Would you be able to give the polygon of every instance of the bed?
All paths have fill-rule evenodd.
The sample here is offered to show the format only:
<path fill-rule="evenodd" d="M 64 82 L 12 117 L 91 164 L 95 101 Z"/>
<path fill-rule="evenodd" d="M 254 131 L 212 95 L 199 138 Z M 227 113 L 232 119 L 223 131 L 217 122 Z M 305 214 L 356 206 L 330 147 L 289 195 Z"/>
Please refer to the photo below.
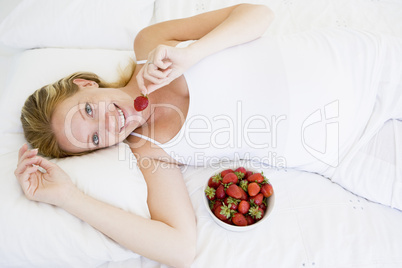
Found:
<path fill-rule="evenodd" d="M 389 268 L 402 266 L 402 121 L 390 120 L 368 144 L 338 166 L 335 177 L 327 178 L 317 174 L 283 168 L 278 169 L 253 161 L 223 162 L 214 166 L 202 167 L 182 166 L 182 172 L 196 214 L 197 224 L 197 254 L 192 267 L 316 267 L 333 268 L 346 267 Z M 58 208 L 45 204 L 28 201 L 24 196 L 14 176 L 19 147 L 25 142 L 19 120 L 19 113 L 26 96 L 37 88 L 78 70 L 93 71 L 108 80 L 116 79 L 118 68 L 127 65 L 130 59 L 136 59 L 131 46 L 136 33 L 147 25 L 171 19 L 184 17 L 239 3 L 237 0 L 120 0 L 114 1 L 100 0 L 27 0 L 13 1 L 9 0 L 0 2 L 0 43 L 0 97 L 1 123 L 0 146 L 0 267 L 100 267 L 104 268 L 131 267 L 167 267 L 161 264 L 143 257 L 122 247 L 90 226 Z M 257 0 L 248 2 L 268 5 L 276 13 L 276 18 L 266 35 L 290 34 L 312 29 L 331 27 L 349 27 L 402 37 L 402 2 L 397 0 Z M 220 169 L 236 165 L 256 168 L 263 171 L 273 184 L 276 198 L 274 212 L 264 224 L 250 231 L 238 233 L 224 230 L 213 221 L 202 202 L 204 185 L 209 176 Z M 146 202 L 146 184 L 127 145 L 123 143 L 83 156 L 51 160 L 57 163 L 69 174 L 76 185 L 87 194 L 143 217 L 150 217 Z M 383 180 L 391 185 L 384 191 Z M 365 185 L 366 181 L 377 182 Z"/>

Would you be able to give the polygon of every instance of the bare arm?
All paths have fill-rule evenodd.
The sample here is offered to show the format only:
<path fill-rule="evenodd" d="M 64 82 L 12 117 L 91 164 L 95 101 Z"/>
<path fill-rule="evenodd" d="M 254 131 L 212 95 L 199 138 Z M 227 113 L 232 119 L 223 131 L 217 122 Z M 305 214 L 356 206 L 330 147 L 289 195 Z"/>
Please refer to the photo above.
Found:
<path fill-rule="evenodd" d="M 191 265 L 195 255 L 196 233 L 195 218 L 191 203 L 179 168 L 173 164 L 168 165 L 156 160 L 149 159 L 139 163 L 147 164 L 140 167 L 146 180 L 148 188 L 148 203 L 151 214 L 151 219 L 147 219 L 102 202 L 86 195 L 75 187 L 66 173 L 60 169 L 57 165 L 37 156 L 35 151 L 27 151 L 26 145 L 20 151 L 19 164 L 15 172 L 17 178 L 24 192 L 28 199 L 52 204 L 60 207 L 89 224 L 123 246 L 141 255 L 175 267 L 186 267 Z M 40 165 L 47 170 L 46 174 L 40 173 L 32 164 Z"/>
<path fill-rule="evenodd" d="M 263 5 L 242 4 L 202 14 L 193 17 L 156 24 L 146 28 L 140 32 L 135 41 L 134 47 L 137 59 L 147 59 L 154 64 L 145 67 L 144 71 L 139 73 L 137 76 L 138 83 L 143 93 L 149 93 L 159 88 L 168 84 L 183 73 L 187 69 L 200 60 L 205 57 L 226 48 L 254 40 L 262 35 L 270 25 L 273 19 L 273 12 L 267 7 Z M 178 49 L 169 46 L 175 46 L 178 42 L 187 40 L 198 40 L 185 49 Z M 155 84 L 147 90 L 144 85 L 143 78 Z M 170 72 L 165 71 L 172 68 Z"/>
<path fill-rule="evenodd" d="M 83 220 L 128 249 L 148 258 L 176 267 L 184 267 L 190 265 L 195 255 L 195 218 L 184 182 L 180 170 L 176 165 L 164 163 L 149 158 L 149 167 L 141 169 L 147 182 L 148 190 L 148 204 L 152 219 L 146 219 L 91 198 L 80 191 L 74 191 L 74 195 L 62 206 L 66 211 Z"/>

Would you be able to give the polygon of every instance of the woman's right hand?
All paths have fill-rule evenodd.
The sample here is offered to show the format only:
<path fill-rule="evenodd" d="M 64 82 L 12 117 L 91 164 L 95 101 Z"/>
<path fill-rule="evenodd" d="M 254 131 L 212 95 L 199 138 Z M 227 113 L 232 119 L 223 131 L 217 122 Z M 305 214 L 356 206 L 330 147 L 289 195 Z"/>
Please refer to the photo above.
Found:
<path fill-rule="evenodd" d="M 61 206 L 70 195 L 76 188 L 67 174 L 57 165 L 44 158 L 37 155 L 38 151 L 36 150 L 28 150 L 28 146 L 24 144 L 19 151 L 18 164 L 14 173 L 26 197 L 30 200 L 42 202 L 58 206 Z M 39 166 L 46 170 L 46 173 L 43 173 L 38 170 L 38 166 Z"/>
<path fill-rule="evenodd" d="M 149 94 L 158 89 L 167 85 L 180 76 L 197 61 L 196 57 L 186 48 L 180 48 L 164 45 L 160 45 L 149 53 L 147 61 L 136 76 L 138 85 L 143 95 Z"/>

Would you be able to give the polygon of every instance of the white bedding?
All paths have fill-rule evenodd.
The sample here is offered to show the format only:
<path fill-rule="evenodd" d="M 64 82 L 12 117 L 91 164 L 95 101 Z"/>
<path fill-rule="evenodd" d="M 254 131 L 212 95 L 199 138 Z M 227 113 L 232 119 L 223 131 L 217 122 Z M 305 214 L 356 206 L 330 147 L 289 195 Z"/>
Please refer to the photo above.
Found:
<path fill-rule="evenodd" d="M 202 188 L 209 176 L 215 172 L 215 168 L 183 167 L 182 172 L 197 216 L 197 255 L 193 267 L 370 267 L 402 267 L 402 215 L 401 211 L 367 200 L 316 174 L 287 170 L 277 170 L 266 167 L 261 168 L 273 184 L 276 196 L 275 208 L 272 216 L 264 225 L 246 233 L 235 233 L 224 230 L 213 222 L 202 203 L 203 193 Z M 80 49 L 68 47 L 63 49 L 46 48 L 27 51 L 22 53 L 9 48 L 1 53 L 0 73 L 7 74 L 0 79 L 1 99 L 0 169 L 0 267 L 165 267 L 163 265 L 139 256 L 119 246 L 88 225 L 59 209 L 43 204 L 38 204 L 25 199 L 13 175 L 16 164 L 16 152 L 24 141 L 18 117 L 20 108 L 27 94 L 42 85 L 82 68 L 96 72 L 108 79 L 114 79 L 117 64 L 124 65 L 126 57 L 133 57 L 132 52 L 101 49 Z M 262 0 L 249 2 L 268 4 L 276 14 L 276 20 L 266 34 L 286 34 L 314 28 L 337 27 L 350 27 L 402 37 L 402 2 L 395 0 L 298 0 Z M 146 186 L 142 177 L 125 145 L 121 145 L 83 157 L 76 157 L 57 161 L 71 176 L 74 182 L 86 193 L 138 214 L 149 217 L 146 205 Z M 371 171 L 386 169 L 401 178 L 402 127 L 400 121 L 395 120 L 389 122 L 379 135 L 392 138 L 382 140 L 385 144 L 373 138 L 371 145 L 360 149 L 359 157 L 347 161 L 339 170 L 337 180 L 347 180 Z M 155 22 L 192 15 L 213 9 L 235 4 L 240 1 L 186 0 L 156 0 L 151 22 Z M 402 195 L 402 187 L 396 184 L 395 195 Z M 101 65 L 96 61 L 100 56 L 103 60 Z M 379 156 L 383 161 L 375 161 Z"/>

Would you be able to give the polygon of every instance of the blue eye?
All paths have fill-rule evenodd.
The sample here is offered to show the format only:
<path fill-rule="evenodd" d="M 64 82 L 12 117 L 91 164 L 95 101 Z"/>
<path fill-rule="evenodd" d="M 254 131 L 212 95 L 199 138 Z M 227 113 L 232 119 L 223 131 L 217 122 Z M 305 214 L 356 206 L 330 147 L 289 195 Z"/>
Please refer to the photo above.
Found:
<path fill-rule="evenodd" d="M 99 138 L 97 133 L 95 133 L 92 138 L 94 145 L 98 146 L 99 144 Z"/>
<path fill-rule="evenodd" d="M 93 112 L 91 107 L 88 102 L 87 104 L 86 102 L 85 106 L 85 110 L 88 115 L 92 116 L 92 112 Z"/>

